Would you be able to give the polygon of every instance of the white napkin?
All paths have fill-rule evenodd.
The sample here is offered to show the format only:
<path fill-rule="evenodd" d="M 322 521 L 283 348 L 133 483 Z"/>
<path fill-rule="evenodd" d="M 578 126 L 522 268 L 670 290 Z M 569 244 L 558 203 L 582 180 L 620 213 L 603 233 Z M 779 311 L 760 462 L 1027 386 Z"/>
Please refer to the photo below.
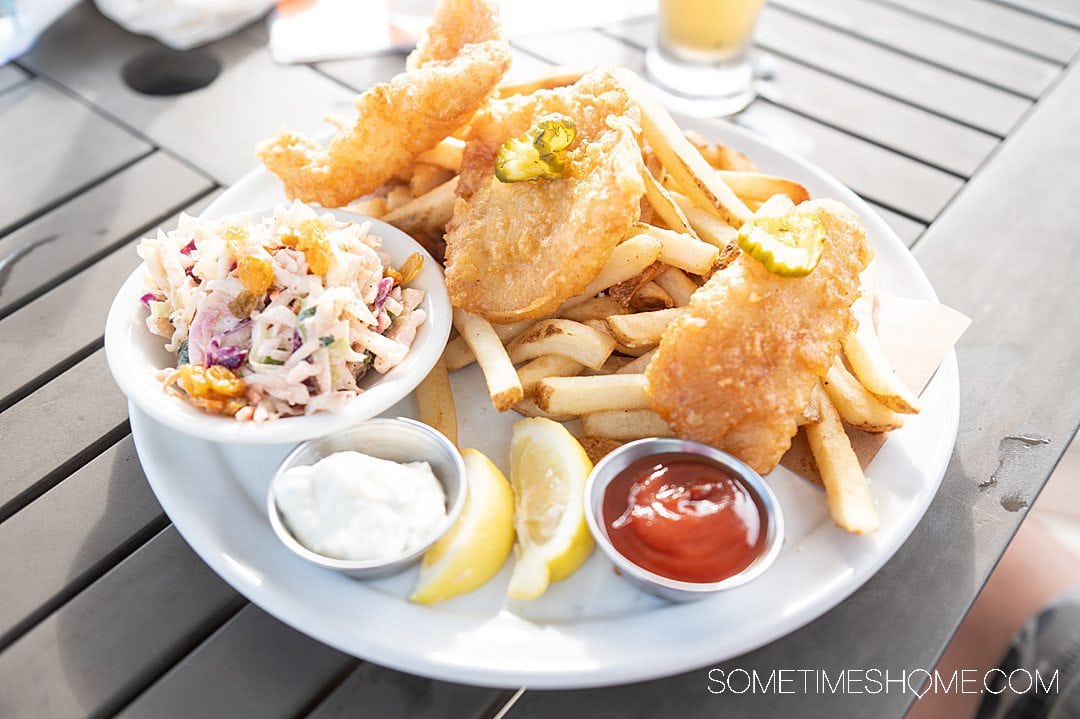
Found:
<path fill-rule="evenodd" d="M 154 37 L 166 45 L 179 50 L 185 50 L 228 35 L 263 14 L 274 5 L 274 0 L 95 0 L 100 11 L 105 15 L 129 31 Z"/>

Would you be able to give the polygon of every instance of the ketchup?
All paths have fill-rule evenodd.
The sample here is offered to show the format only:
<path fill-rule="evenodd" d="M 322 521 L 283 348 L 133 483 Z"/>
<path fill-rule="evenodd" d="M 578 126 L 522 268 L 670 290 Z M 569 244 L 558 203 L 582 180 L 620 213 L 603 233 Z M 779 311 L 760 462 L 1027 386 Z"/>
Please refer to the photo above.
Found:
<path fill-rule="evenodd" d="M 675 580 L 703 583 L 717 582 L 739 573 L 764 552 L 767 526 L 766 515 L 748 488 L 720 467 L 693 454 L 669 453 L 642 458 L 631 464 L 612 480 L 604 493 L 603 518 L 611 541 L 616 550 L 636 565 L 656 574 Z"/>

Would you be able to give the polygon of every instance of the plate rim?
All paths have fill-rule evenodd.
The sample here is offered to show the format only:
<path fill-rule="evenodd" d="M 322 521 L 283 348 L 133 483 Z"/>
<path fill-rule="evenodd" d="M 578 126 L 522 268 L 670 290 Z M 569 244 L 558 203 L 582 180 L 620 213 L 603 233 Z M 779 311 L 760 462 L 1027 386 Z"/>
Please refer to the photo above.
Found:
<path fill-rule="evenodd" d="M 402 671 L 448 681 L 503 688 L 525 685 L 539 689 L 563 689 L 605 686 L 654 679 L 696 669 L 746 654 L 785 636 L 833 609 L 873 577 L 912 535 L 937 493 L 955 448 L 959 421 L 959 377 L 955 351 L 950 350 L 930 384 L 944 392 L 943 410 L 947 413 L 936 426 L 948 431 L 933 464 L 923 465 L 927 476 L 931 478 L 911 515 L 910 525 L 892 533 L 871 560 L 858 567 L 822 597 L 806 604 L 801 610 L 767 623 L 767 628 L 732 652 L 720 646 L 704 649 L 660 662 L 648 662 L 639 655 L 634 662 L 610 671 L 583 672 L 577 667 L 569 671 L 524 675 L 519 669 L 486 667 L 478 671 L 442 656 L 427 656 L 405 650 L 388 651 L 381 644 L 374 652 L 369 641 L 358 647 L 355 641 L 345 641 L 297 622 L 280 600 L 261 594 L 239 568 L 230 564 L 217 548 L 206 546 L 204 539 L 193 536 L 186 517 L 177 523 L 166 491 L 164 496 L 150 470 L 146 477 L 179 532 L 190 545 L 223 579 L 267 612 L 300 631 L 342 651 Z M 683 127 L 698 129 L 714 137 L 743 139 L 800 166 L 801 170 L 829 185 L 836 198 L 853 207 L 881 237 L 881 241 L 894 245 L 911 275 L 927 297 L 938 298 L 914 256 L 877 212 L 829 173 L 747 129 L 722 122 L 692 118 L 676 118 Z M 263 181 L 270 176 L 261 168 L 256 168 L 215 201 L 206 211 L 226 205 L 231 191 L 247 182 Z M 131 426 L 138 450 L 142 433 L 140 412 L 133 412 Z"/>

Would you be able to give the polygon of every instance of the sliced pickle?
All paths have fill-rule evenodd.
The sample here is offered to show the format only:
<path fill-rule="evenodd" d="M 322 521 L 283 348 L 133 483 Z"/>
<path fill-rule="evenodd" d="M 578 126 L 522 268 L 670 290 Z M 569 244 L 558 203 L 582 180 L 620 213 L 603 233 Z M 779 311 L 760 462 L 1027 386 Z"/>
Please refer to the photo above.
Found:
<path fill-rule="evenodd" d="M 815 217 L 794 211 L 780 216 L 766 216 L 756 215 L 744 223 L 737 236 L 738 245 L 771 272 L 783 277 L 800 277 L 808 275 L 817 265 L 822 256 L 826 235 L 822 223 Z"/>
<path fill-rule="evenodd" d="M 565 171 L 565 153 L 576 137 L 576 125 L 571 118 L 561 115 L 551 115 L 535 124 L 525 134 L 507 141 L 500 147 L 495 160 L 495 172 L 497 179 L 505 183 L 537 180 L 541 178 L 554 180 L 563 178 Z"/>

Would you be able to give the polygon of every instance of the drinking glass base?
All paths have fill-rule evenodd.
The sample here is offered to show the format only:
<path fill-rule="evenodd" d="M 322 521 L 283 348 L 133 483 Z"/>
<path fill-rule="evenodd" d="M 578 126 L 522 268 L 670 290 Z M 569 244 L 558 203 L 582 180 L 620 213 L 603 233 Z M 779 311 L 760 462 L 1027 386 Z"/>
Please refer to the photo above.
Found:
<path fill-rule="evenodd" d="M 708 63 L 681 60 L 672 58 L 661 48 L 650 48 L 646 54 L 646 75 L 659 92 L 663 102 L 676 111 L 693 116 L 706 117 L 720 117 L 732 115 L 746 108 L 756 96 L 752 66 L 745 54 L 726 60 Z"/>

